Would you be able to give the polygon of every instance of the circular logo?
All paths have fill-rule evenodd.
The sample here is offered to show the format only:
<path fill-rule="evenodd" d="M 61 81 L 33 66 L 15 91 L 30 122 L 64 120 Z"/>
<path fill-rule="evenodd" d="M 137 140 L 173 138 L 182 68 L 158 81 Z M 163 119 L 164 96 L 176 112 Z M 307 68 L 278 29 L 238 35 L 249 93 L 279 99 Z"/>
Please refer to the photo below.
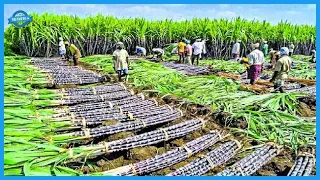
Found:
<path fill-rule="evenodd" d="M 30 23 L 31 21 L 32 23 L 32 17 L 28 15 L 25 11 L 19 10 L 20 11 L 16 11 L 9 19 L 8 18 L 9 22 L 8 24 L 12 24 L 16 27 L 20 28 L 24 27 Z"/>

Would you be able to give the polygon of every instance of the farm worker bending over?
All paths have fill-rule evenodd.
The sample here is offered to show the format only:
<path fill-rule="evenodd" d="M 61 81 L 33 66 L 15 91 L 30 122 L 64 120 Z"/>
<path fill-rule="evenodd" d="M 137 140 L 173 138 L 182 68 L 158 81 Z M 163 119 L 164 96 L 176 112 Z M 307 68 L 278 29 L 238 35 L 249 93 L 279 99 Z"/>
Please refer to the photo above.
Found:
<path fill-rule="evenodd" d="M 121 77 L 125 76 L 126 81 L 127 80 L 128 70 L 128 64 L 129 64 L 128 60 L 129 56 L 127 51 L 124 48 L 124 44 L 122 42 L 118 42 L 116 45 L 117 48 L 113 53 L 114 70 L 118 73 L 118 78 L 121 83 Z"/>
<path fill-rule="evenodd" d="M 310 62 L 315 63 L 316 63 L 316 50 L 313 49 L 311 52 L 312 52 L 312 57 L 310 61 Z"/>
<path fill-rule="evenodd" d="M 158 59 L 159 57 L 162 62 L 163 59 L 162 58 L 164 54 L 164 50 L 160 48 L 153 48 L 152 50 L 153 56 L 152 57 L 153 59 L 156 54 Z"/>
<path fill-rule="evenodd" d="M 277 61 L 274 73 L 270 82 L 275 82 L 274 84 L 274 88 L 275 90 L 279 89 L 282 94 L 284 92 L 283 88 L 285 79 L 287 79 L 288 75 L 288 73 L 291 69 L 292 60 L 291 59 L 288 55 L 289 55 L 289 49 L 286 47 L 282 47 L 280 50 L 280 54 L 281 58 Z"/>
<path fill-rule="evenodd" d="M 292 56 L 293 54 L 294 49 L 295 47 L 293 43 L 291 42 L 289 46 L 289 56 Z"/>
<path fill-rule="evenodd" d="M 178 45 L 179 57 L 179 63 L 184 62 L 184 59 L 185 55 L 184 57 L 185 48 L 186 44 L 184 39 L 181 39 L 181 40 Z"/>
<path fill-rule="evenodd" d="M 202 58 L 200 59 L 204 58 L 207 59 L 207 55 L 206 46 L 206 40 L 202 40 Z"/>
<path fill-rule="evenodd" d="M 145 57 L 146 55 L 146 49 L 142 47 L 136 46 L 136 52 L 138 56 L 142 56 Z"/>
<path fill-rule="evenodd" d="M 192 63 L 191 62 L 192 50 L 192 46 L 190 44 L 190 40 L 187 40 L 186 43 L 187 44 L 185 48 L 185 53 L 186 57 L 185 58 L 185 62 L 183 63 L 191 65 Z"/>
<path fill-rule="evenodd" d="M 240 62 L 240 64 L 244 64 L 244 65 L 246 68 L 247 76 L 247 80 L 249 77 L 249 67 L 250 67 L 248 58 L 247 57 L 243 57 Z"/>
<path fill-rule="evenodd" d="M 263 54 L 262 51 L 259 50 L 259 43 L 257 43 L 252 45 L 254 50 L 248 55 L 249 62 L 248 62 L 250 67 L 249 68 L 249 73 L 248 75 L 250 80 L 250 84 L 253 85 L 254 85 L 256 80 L 259 78 L 262 71 L 263 66 L 265 59 Z"/>
<path fill-rule="evenodd" d="M 202 48 L 203 47 L 202 44 L 201 39 L 197 39 L 196 41 L 192 46 L 193 50 L 192 63 L 193 64 L 194 64 L 194 60 L 197 59 L 197 66 L 199 63 L 199 59 L 201 58 Z"/>
<path fill-rule="evenodd" d="M 66 58 L 65 57 L 66 51 L 65 45 L 63 41 L 63 39 L 61 36 L 59 39 L 59 49 L 58 49 L 61 60 L 62 59 Z"/>
<path fill-rule="evenodd" d="M 237 40 L 235 44 L 233 45 L 232 52 L 232 58 L 236 60 L 239 58 L 240 52 L 240 42 L 242 41 L 238 40 Z"/>
<path fill-rule="evenodd" d="M 73 60 L 75 66 L 78 65 L 79 59 L 81 56 L 80 50 L 73 44 L 68 43 L 70 42 L 65 42 L 65 45 L 68 49 L 72 56 Z M 70 57 L 66 58 L 69 59 L 69 58 Z"/>
<path fill-rule="evenodd" d="M 263 46 L 263 51 L 264 57 L 267 57 L 268 53 L 268 46 L 267 41 L 263 41 L 264 45 Z"/>

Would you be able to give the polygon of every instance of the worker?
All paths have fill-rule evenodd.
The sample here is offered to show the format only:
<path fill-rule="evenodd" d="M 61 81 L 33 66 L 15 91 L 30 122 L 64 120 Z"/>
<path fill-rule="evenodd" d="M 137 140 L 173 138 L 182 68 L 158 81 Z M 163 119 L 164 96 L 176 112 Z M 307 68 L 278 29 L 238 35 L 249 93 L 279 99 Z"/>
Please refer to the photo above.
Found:
<path fill-rule="evenodd" d="M 190 44 L 190 40 L 186 40 L 185 55 L 185 62 L 183 63 L 191 65 L 192 64 L 191 60 L 192 52 L 192 46 Z"/>
<path fill-rule="evenodd" d="M 146 49 L 142 47 L 136 46 L 136 53 L 139 57 L 140 56 L 146 57 Z"/>
<path fill-rule="evenodd" d="M 160 48 L 154 48 L 153 47 L 152 52 L 153 53 L 152 60 L 156 54 L 157 56 L 158 60 L 160 57 L 160 61 L 162 61 L 163 60 L 164 50 Z"/>
<path fill-rule="evenodd" d="M 282 47 L 280 50 L 280 59 L 277 61 L 273 76 L 272 77 L 270 81 L 270 82 L 274 82 L 274 89 L 277 90 L 279 89 L 281 93 L 284 93 L 284 88 L 283 90 L 284 83 L 288 76 L 288 73 L 291 69 L 292 60 L 289 56 L 289 49 L 286 47 Z"/>
<path fill-rule="evenodd" d="M 193 54 L 192 59 L 192 63 L 194 66 L 194 60 L 197 59 L 197 65 L 199 65 L 199 59 L 201 58 L 202 48 L 203 47 L 201 41 L 201 39 L 197 39 L 193 44 L 192 47 L 193 51 L 192 49 Z"/>
<path fill-rule="evenodd" d="M 263 41 L 263 46 L 262 50 L 265 58 L 267 57 L 268 53 L 268 43 L 267 45 L 268 42 L 267 41 Z"/>
<path fill-rule="evenodd" d="M 58 43 L 59 47 L 58 52 L 59 50 L 58 54 L 59 53 L 61 59 L 65 59 L 66 50 L 64 42 L 63 43 L 63 39 L 61 36 L 59 39 L 59 45 Z"/>
<path fill-rule="evenodd" d="M 75 66 L 77 66 L 79 62 L 79 60 L 81 57 L 81 53 L 79 49 L 73 44 L 71 44 L 67 41 L 66 40 L 65 45 L 66 47 L 72 56 L 73 60 Z M 69 60 L 69 56 L 67 56 L 67 60 Z"/>
<path fill-rule="evenodd" d="M 113 53 L 113 67 L 116 72 L 117 72 L 118 76 L 119 83 L 120 82 L 123 80 L 121 79 L 124 75 L 127 82 L 128 69 L 129 59 L 128 61 L 129 56 L 127 51 L 124 49 L 124 45 L 122 42 L 118 42 L 116 45 L 116 49 Z"/>
<path fill-rule="evenodd" d="M 246 68 L 247 78 L 248 80 L 249 78 L 249 67 L 250 67 L 248 58 L 246 56 L 244 57 L 240 60 L 240 64 L 244 64 L 245 68 Z"/>
<path fill-rule="evenodd" d="M 310 61 L 312 63 L 316 63 L 316 50 L 314 49 L 310 52 L 312 53 L 312 57 Z"/>
<path fill-rule="evenodd" d="M 185 50 L 186 42 L 185 44 L 185 39 L 181 39 L 181 40 L 178 45 L 178 49 L 179 59 L 179 63 L 184 62 L 185 54 L 184 55 Z"/>
<path fill-rule="evenodd" d="M 271 66 L 272 64 L 272 70 L 275 66 L 276 62 L 276 54 L 275 56 L 276 52 L 276 51 L 271 48 L 269 54 L 270 60 Z"/>
<path fill-rule="evenodd" d="M 172 47 L 173 45 L 173 49 L 171 51 L 171 56 L 177 54 L 178 54 L 178 43 L 179 45 L 178 41 L 175 41 L 174 43 L 170 45 Z"/>
<path fill-rule="evenodd" d="M 253 85 L 254 85 L 256 81 L 260 76 L 260 75 L 263 70 L 263 65 L 265 61 L 265 59 L 262 51 L 259 50 L 260 43 L 256 43 L 251 45 L 254 50 L 248 55 L 249 71 L 249 72 L 248 76 L 250 80 L 250 84 Z"/>
<path fill-rule="evenodd" d="M 291 57 L 293 54 L 295 46 L 294 45 L 291 41 L 290 43 L 289 48 L 289 56 Z"/>
<path fill-rule="evenodd" d="M 204 59 L 202 58 L 207 59 L 207 55 L 206 46 L 206 40 L 202 40 L 202 50 L 201 59 Z"/>
<path fill-rule="evenodd" d="M 238 60 L 240 53 L 240 43 L 241 41 L 240 40 L 236 40 L 236 42 L 233 46 L 232 51 L 232 57 L 234 60 Z"/>

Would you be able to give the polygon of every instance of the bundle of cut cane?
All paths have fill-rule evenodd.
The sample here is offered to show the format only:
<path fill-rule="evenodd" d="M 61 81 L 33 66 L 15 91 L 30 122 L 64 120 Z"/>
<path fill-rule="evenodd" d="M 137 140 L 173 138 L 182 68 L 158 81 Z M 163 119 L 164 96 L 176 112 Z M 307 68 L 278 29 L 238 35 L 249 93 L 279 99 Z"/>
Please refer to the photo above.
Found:
<path fill-rule="evenodd" d="M 302 153 L 298 155 L 294 165 L 291 169 L 287 176 L 308 176 L 310 175 L 315 164 L 315 158 L 313 154 L 307 153 Z"/>
<path fill-rule="evenodd" d="M 247 156 L 230 167 L 227 168 L 221 172 L 216 175 L 217 176 L 249 176 L 256 172 L 257 171 L 263 166 L 268 163 L 271 159 L 280 153 L 281 149 L 281 147 L 276 145 L 273 143 L 266 143 L 264 146 L 258 149 L 251 154 Z"/>
<path fill-rule="evenodd" d="M 316 93 L 316 86 L 308 86 L 301 88 L 297 89 L 293 89 L 287 91 L 289 92 L 305 92 L 311 95 L 315 95 Z"/>
<path fill-rule="evenodd" d="M 147 127 L 163 123 L 166 123 L 177 119 L 181 117 L 182 113 L 181 115 L 179 111 L 172 110 L 171 112 L 165 114 L 161 114 L 156 116 L 151 116 L 147 118 L 143 119 L 137 119 L 134 121 L 129 121 L 108 126 L 102 126 L 98 127 L 70 133 L 66 134 L 53 135 L 55 136 L 48 138 L 56 142 L 61 142 L 61 143 L 78 141 L 86 139 L 94 138 L 106 135 L 116 134 L 117 133 L 135 130 L 139 130 Z M 99 121 L 95 121 L 96 124 Z"/>
<path fill-rule="evenodd" d="M 234 140 L 225 143 L 217 148 L 211 151 L 205 155 L 200 157 L 186 165 L 167 175 L 168 176 L 199 176 L 204 174 L 210 171 L 210 170 L 220 166 L 225 163 L 235 155 L 241 147 L 241 145 L 238 141 Z"/>
<path fill-rule="evenodd" d="M 165 153 L 130 165 L 121 167 L 107 171 L 99 173 L 93 174 L 94 175 L 117 176 L 123 176 L 142 175 L 157 171 L 158 170 L 166 168 L 183 161 L 191 156 L 209 148 L 217 142 L 223 138 L 221 134 L 216 131 L 213 131 L 208 134 L 191 141 L 183 146 L 174 149 Z"/>
<path fill-rule="evenodd" d="M 63 87 L 60 91 L 59 89 L 58 92 L 63 94 L 66 96 L 85 95 L 90 95 L 105 94 L 115 92 L 123 91 L 127 89 L 122 83 L 118 83 L 120 84 L 114 84 L 104 85 L 94 86 L 86 88 L 70 88 L 64 89 Z"/>
<path fill-rule="evenodd" d="M 115 92 L 106 94 L 94 95 L 85 95 L 67 96 L 63 96 L 61 100 L 35 100 L 33 103 L 37 106 L 46 106 L 50 105 L 52 106 L 63 105 L 67 105 L 78 104 L 86 102 L 100 102 L 107 101 L 120 100 L 128 97 L 133 95 L 135 93 L 132 91 L 118 91 L 120 92 Z"/>
<path fill-rule="evenodd" d="M 126 150 L 139 147 L 147 146 L 170 140 L 175 138 L 184 136 L 194 131 L 199 130 L 204 127 L 206 122 L 200 119 L 190 120 L 174 125 L 170 126 L 166 128 L 163 128 L 127 138 L 109 142 L 102 142 L 98 144 L 91 146 L 82 146 L 74 148 L 67 149 L 64 151 L 62 156 L 66 159 L 86 158 L 90 158 L 114 152 Z"/>
<path fill-rule="evenodd" d="M 174 69 L 186 75 L 192 75 L 205 74 L 209 73 L 209 69 L 206 67 L 195 66 L 191 65 L 181 64 L 177 64 L 170 62 L 166 62 L 162 64 L 165 65 L 163 66 Z"/>

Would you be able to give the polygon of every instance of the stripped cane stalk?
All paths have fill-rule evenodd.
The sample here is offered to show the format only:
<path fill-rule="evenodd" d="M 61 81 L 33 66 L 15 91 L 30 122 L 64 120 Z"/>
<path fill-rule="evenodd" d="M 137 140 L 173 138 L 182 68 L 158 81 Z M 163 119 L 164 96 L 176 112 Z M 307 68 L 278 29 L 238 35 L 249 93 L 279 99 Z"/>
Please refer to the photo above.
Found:
<path fill-rule="evenodd" d="M 200 157 L 186 165 L 167 175 L 170 176 L 199 176 L 204 174 L 215 168 L 220 166 L 225 163 L 233 157 L 238 151 L 241 147 L 241 145 L 238 141 L 234 140 L 225 143 L 217 148 L 211 151 L 205 155 Z"/>
<path fill-rule="evenodd" d="M 158 170 L 166 168 L 178 163 L 184 160 L 197 153 L 207 149 L 212 146 L 217 142 L 222 139 L 221 134 L 216 131 L 213 131 L 208 134 L 189 142 L 183 146 L 174 149 L 165 153 L 130 165 L 121 167 L 107 171 L 93 174 L 93 175 L 116 176 L 123 176 L 142 175 L 154 172 Z"/>

